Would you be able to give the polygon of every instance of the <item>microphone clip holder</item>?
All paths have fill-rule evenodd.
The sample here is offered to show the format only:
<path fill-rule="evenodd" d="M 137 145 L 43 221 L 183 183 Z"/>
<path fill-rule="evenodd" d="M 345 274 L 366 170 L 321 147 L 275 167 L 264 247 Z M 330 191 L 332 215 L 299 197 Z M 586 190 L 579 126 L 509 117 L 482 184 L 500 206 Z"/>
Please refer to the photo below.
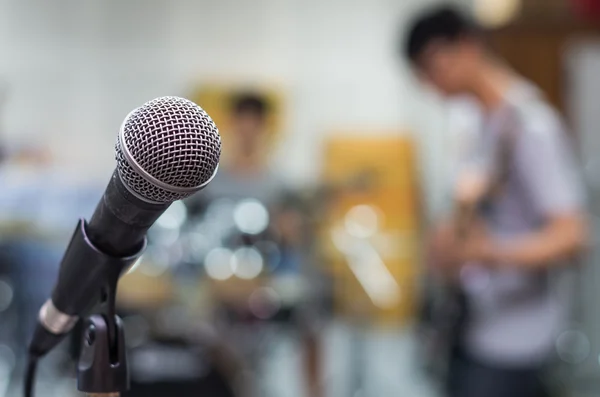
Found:
<path fill-rule="evenodd" d="M 145 247 L 145 241 L 138 254 L 132 256 L 120 258 L 107 255 L 92 244 L 86 233 L 86 223 L 81 219 L 71 242 L 77 248 L 75 258 L 87 262 L 94 271 L 87 274 L 92 273 L 95 280 L 86 285 L 94 285 L 98 294 L 100 303 L 94 313 L 84 319 L 80 354 L 77 369 L 78 390 L 92 396 L 117 396 L 129 389 L 129 380 L 124 331 L 122 321 L 116 314 L 116 303 L 117 287 L 119 279 L 139 258 Z"/>
<path fill-rule="evenodd" d="M 118 396 L 129 389 L 129 377 L 125 349 L 125 343 L 123 327 L 120 318 L 114 317 L 114 324 L 115 328 L 111 331 L 109 323 L 104 316 L 95 314 L 85 319 L 81 353 L 77 368 L 78 390 L 89 395 L 98 396 Z M 116 339 L 112 342 L 110 335 L 114 331 Z"/>

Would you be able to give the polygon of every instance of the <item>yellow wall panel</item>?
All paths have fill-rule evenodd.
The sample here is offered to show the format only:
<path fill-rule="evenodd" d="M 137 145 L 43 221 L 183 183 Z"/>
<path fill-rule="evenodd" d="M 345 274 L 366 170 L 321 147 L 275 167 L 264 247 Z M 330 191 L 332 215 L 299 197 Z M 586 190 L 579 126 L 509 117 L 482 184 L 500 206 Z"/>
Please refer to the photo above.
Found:
<path fill-rule="evenodd" d="M 408 136 L 366 136 L 337 136 L 326 143 L 323 173 L 323 178 L 326 183 L 348 187 L 339 191 L 330 204 L 322 225 L 321 238 L 325 252 L 329 253 L 329 265 L 334 277 L 335 305 L 338 314 L 355 318 L 368 319 L 375 323 L 406 322 L 414 315 L 418 274 L 421 216 L 414 144 Z M 369 279 L 385 279 L 380 290 L 370 284 Z M 380 291 L 389 291 L 388 296 Z M 361 183 L 351 183 L 357 180 Z"/>

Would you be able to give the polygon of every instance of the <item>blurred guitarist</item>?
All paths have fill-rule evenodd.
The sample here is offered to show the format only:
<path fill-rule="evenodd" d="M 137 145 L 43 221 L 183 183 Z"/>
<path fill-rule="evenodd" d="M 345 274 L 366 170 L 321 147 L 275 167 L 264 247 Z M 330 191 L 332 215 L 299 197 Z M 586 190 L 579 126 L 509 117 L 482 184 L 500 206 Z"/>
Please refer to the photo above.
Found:
<path fill-rule="evenodd" d="M 552 358 L 556 336 L 566 325 L 571 291 L 554 288 L 554 283 L 562 279 L 572 259 L 587 243 L 587 234 L 584 209 L 584 190 L 578 176 L 576 163 L 567 132 L 560 117 L 535 87 L 507 67 L 485 46 L 479 28 L 459 11 L 448 6 L 426 11 L 412 24 L 404 43 L 404 53 L 419 76 L 445 96 L 469 95 L 479 102 L 484 112 L 484 121 L 473 152 L 461 168 L 454 187 L 455 211 L 447 220 L 438 223 L 431 232 L 430 247 L 436 273 L 455 289 L 458 312 L 447 314 L 456 319 L 447 382 L 447 395 L 451 397 L 540 397 L 546 395 L 539 375 Z"/>

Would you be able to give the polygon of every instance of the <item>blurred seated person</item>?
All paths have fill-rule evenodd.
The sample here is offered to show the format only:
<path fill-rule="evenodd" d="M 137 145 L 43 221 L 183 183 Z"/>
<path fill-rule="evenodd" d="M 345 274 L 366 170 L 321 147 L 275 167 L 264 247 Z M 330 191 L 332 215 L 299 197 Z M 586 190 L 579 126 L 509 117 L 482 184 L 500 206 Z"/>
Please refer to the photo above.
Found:
<path fill-rule="evenodd" d="M 219 198 L 240 199 L 253 198 L 270 205 L 279 199 L 283 189 L 282 183 L 266 162 L 268 144 L 267 139 L 267 126 L 270 110 L 267 102 L 262 96 L 249 93 L 238 95 L 231 101 L 229 131 L 225 131 L 224 135 L 229 136 L 231 141 L 227 148 L 226 161 L 221 163 L 216 177 L 200 195 L 193 196 L 187 203 L 193 208 L 197 204 Z"/>
<path fill-rule="evenodd" d="M 257 243 L 266 242 L 277 245 L 280 259 L 277 265 L 250 279 L 233 277 L 215 284 L 212 292 L 219 308 L 221 318 L 234 316 L 238 319 L 227 318 L 222 326 L 224 336 L 234 328 L 229 322 L 247 322 L 253 315 L 247 306 L 252 293 L 265 286 L 273 286 L 276 282 L 291 283 L 295 286 L 300 285 L 307 261 L 303 249 L 304 240 L 302 216 L 289 198 L 293 196 L 278 176 L 265 161 L 268 157 L 267 127 L 271 112 L 267 100 L 260 95 L 252 93 L 245 93 L 234 97 L 231 101 L 229 131 L 224 131 L 231 136 L 231 144 L 228 148 L 227 162 L 221 165 L 215 178 L 202 193 L 190 198 L 187 203 L 191 213 L 201 213 L 213 203 L 225 200 L 235 205 L 246 200 L 253 200 L 258 210 L 267 210 L 269 223 L 264 232 L 254 234 L 246 232 L 241 228 L 234 233 L 235 238 L 224 238 L 223 245 L 232 250 L 243 246 L 250 247 Z M 317 378 L 316 336 L 309 324 L 308 315 L 292 315 L 292 321 L 300 330 L 304 343 L 303 349 L 306 356 L 308 391 L 311 397 L 320 396 Z M 260 356 L 264 354 L 256 344 L 245 337 L 230 335 L 229 339 L 247 341 L 238 349 L 250 351 L 237 353 L 251 357 L 246 365 L 254 369 Z M 283 302 L 287 300 L 282 294 L 287 292 L 291 301 L 298 301 L 305 298 L 301 292 L 293 296 L 295 288 L 281 287 L 279 291 Z M 248 328 L 244 332 L 260 336 Z M 255 389 L 252 385 L 246 389 Z"/>
<path fill-rule="evenodd" d="M 247 93 L 235 96 L 230 105 L 230 130 L 224 133 L 231 135 L 231 143 L 227 149 L 227 160 L 220 165 L 217 175 L 204 191 L 187 200 L 187 204 L 191 214 L 204 212 L 208 205 L 223 199 L 234 204 L 250 199 L 268 212 L 268 226 L 266 230 L 269 239 L 274 240 L 280 245 L 298 253 L 302 250 L 301 216 L 294 206 L 294 193 L 284 185 L 282 178 L 268 164 L 267 124 L 271 113 L 267 100 L 258 94 Z M 278 271 L 297 274 L 301 271 L 299 260 L 287 260 Z M 243 234 L 243 230 L 237 230 Z"/>

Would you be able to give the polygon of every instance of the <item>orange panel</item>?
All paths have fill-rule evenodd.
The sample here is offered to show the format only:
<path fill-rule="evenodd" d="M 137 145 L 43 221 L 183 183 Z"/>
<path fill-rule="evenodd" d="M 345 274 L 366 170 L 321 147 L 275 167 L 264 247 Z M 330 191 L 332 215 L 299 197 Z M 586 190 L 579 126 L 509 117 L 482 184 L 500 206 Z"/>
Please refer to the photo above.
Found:
<path fill-rule="evenodd" d="M 392 322 L 405 321 L 413 315 L 416 296 L 416 282 L 418 275 L 420 212 L 414 145 L 407 136 L 335 137 L 326 144 L 323 174 L 324 181 L 337 187 L 337 194 L 330 200 L 321 230 L 322 249 L 328 254 L 330 268 L 334 276 L 336 301 L 335 306 L 339 314 L 380 322 Z M 369 278 L 381 279 L 386 278 L 383 288 L 394 284 L 394 298 L 382 301 L 376 286 L 369 287 Z M 365 259 L 353 260 L 353 251 L 343 247 L 359 247 Z M 367 255 L 373 249 L 378 260 Z M 333 236 L 341 236 L 346 245 L 342 244 Z M 379 267 L 382 261 L 384 268 Z"/>
<path fill-rule="evenodd" d="M 215 122 L 219 129 L 225 144 L 227 145 L 229 141 L 228 129 L 229 129 L 231 102 L 236 95 L 248 92 L 258 94 L 264 97 L 268 104 L 270 116 L 267 121 L 268 125 L 267 129 L 271 141 L 276 140 L 284 128 L 285 114 L 284 98 L 283 91 L 277 87 L 269 86 L 250 86 L 222 83 L 212 83 L 210 84 L 201 84 L 192 91 L 189 98 L 202 107 L 211 117 Z"/>
<path fill-rule="evenodd" d="M 386 185 L 406 185 L 414 182 L 415 174 L 415 155 L 412 141 L 408 137 L 398 136 L 397 137 L 371 138 L 360 137 L 340 138 L 332 138 L 326 146 L 325 155 L 324 181 L 342 183 L 364 173 L 373 174 L 375 183 Z"/>

